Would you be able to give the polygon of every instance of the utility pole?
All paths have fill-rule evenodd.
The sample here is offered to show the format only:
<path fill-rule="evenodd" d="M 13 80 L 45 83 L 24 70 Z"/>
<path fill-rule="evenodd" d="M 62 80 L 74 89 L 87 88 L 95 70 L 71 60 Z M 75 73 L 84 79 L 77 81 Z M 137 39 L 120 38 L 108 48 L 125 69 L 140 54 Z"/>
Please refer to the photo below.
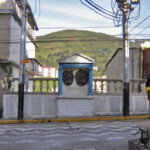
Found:
<path fill-rule="evenodd" d="M 130 74 L 130 70 L 129 66 L 130 60 L 129 44 L 128 33 L 128 26 L 129 14 L 129 10 L 131 6 L 128 2 L 127 4 L 127 0 L 115 0 L 118 2 L 118 6 L 122 12 L 122 24 L 123 40 L 123 116 L 129 116 L 129 86 Z"/>
<path fill-rule="evenodd" d="M 132 5 L 138 5 L 139 3 L 139 7 L 138 7 L 140 10 L 140 0 L 114 0 L 117 2 L 119 10 L 117 9 L 116 11 L 116 3 L 114 3 L 114 5 L 112 0 L 112 5 L 113 15 L 110 14 L 110 12 L 104 9 L 95 3 L 89 0 L 85 0 L 87 4 L 83 3 L 82 0 L 80 0 L 82 4 L 86 5 L 89 8 L 97 12 L 99 11 L 101 15 L 105 16 L 106 18 L 111 19 L 112 16 L 115 26 L 119 27 L 121 24 L 119 23 L 122 23 L 123 39 L 123 115 L 125 116 L 129 116 L 129 90 L 130 72 L 130 67 L 129 69 L 130 61 L 130 56 L 129 45 L 128 30 L 129 16 L 131 12 L 132 11 L 133 11 L 135 7 L 132 7 Z M 140 16 L 138 14 L 135 18 L 133 17 L 132 19 L 136 19 Z M 122 11 L 122 15 L 120 15 L 120 11 Z M 89 4 L 90 6 L 90 7 L 88 6 Z M 93 8 L 93 9 L 91 8 L 92 6 Z M 130 1 L 129 3 L 127 2 Z"/>
<path fill-rule="evenodd" d="M 127 0 L 124 0 L 123 3 L 123 7 L 122 11 L 123 15 L 123 20 L 122 18 L 123 22 L 123 116 L 129 116 L 129 86 L 130 74 L 130 70 L 129 66 L 130 61 L 129 57 L 130 58 L 129 46 L 128 31 L 128 24 L 129 4 L 128 5 Z"/>
<path fill-rule="evenodd" d="M 25 26 L 26 22 L 25 24 L 26 7 L 26 0 L 21 0 L 22 10 L 21 26 L 21 34 L 20 49 L 20 59 L 19 74 L 19 79 L 18 94 L 18 120 L 22 120 L 23 119 L 24 105 L 24 71 L 23 62 L 25 47 Z"/>
<path fill-rule="evenodd" d="M 129 90 L 130 73 L 130 67 L 129 69 L 130 63 L 130 57 L 129 44 L 128 31 L 129 15 L 129 10 L 130 12 L 135 9 L 131 6 L 133 5 L 131 4 L 136 5 L 140 3 L 140 0 L 130 0 L 130 4 L 126 1 L 128 0 L 116 0 L 117 3 L 118 1 L 118 6 L 122 12 L 122 22 L 123 38 L 123 116 L 129 116 L 129 96 L 130 98 L 129 93 L 130 93 Z"/>

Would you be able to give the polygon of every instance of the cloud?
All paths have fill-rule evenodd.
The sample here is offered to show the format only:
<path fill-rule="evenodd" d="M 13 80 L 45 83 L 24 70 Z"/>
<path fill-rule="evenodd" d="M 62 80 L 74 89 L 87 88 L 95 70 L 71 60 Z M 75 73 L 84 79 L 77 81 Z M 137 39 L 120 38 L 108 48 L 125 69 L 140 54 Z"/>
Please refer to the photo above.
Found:
<path fill-rule="evenodd" d="M 38 25 L 41 27 L 75 27 L 79 25 L 77 24 L 71 23 L 70 21 L 66 21 L 53 19 L 46 18 L 42 17 L 44 18 L 40 18 L 38 21 Z"/>
<path fill-rule="evenodd" d="M 74 7 L 70 5 L 66 5 L 66 8 L 63 4 L 63 6 L 59 5 L 55 6 L 57 5 L 47 5 L 43 3 L 42 5 L 42 9 L 45 11 L 47 11 L 47 13 L 51 15 L 52 13 L 64 15 L 69 15 L 73 17 L 77 17 L 81 19 L 94 20 L 104 21 L 104 18 L 101 16 L 97 14 L 88 8 L 86 7 L 81 4 L 81 6 L 75 7 Z"/>
<path fill-rule="evenodd" d="M 54 1 L 50 3 L 48 0 L 47 4 L 43 2 L 41 5 L 41 15 L 37 22 L 38 22 L 38 24 L 39 28 L 50 27 L 55 27 L 52 29 L 40 29 L 37 35 L 42 35 L 58 31 L 67 29 L 71 29 L 71 27 L 74 29 L 86 30 L 91 31 L 104 33 L 109 34 L 115 35 L 113 34 L 118 34 L 122 31 L 121 30 L 117 28 L 75 28 L 78 27 L 90 27 L 107 26 L 111 26 L 113 27 L 113 21 L 107 19 L 97 14 L 85 6 L 80 3 L 79 1 L 73 4 L 71 1 L 67 2 L 67 0 L 64 2 L 65 1 L 59 3 Z M 65 28 L 58 28 L 60 27 L 67 27 Z M 102 6 L 101 2 L 100 5 Z"/>
<path fill-rule="evenodd" d="M 42 27 L 69 27 L 67 28 L 74 27 L 85 27 L 90 27 L 107 26 L 111 26 L 113 27 L 113 21 L 107 19 L 97 14 L 85 6 L 79 1 L 81 0 L 42 0 L 41 3 L 41 14 L 39 19 L 38 20 L 38 24 L 39 28 Z M 122 33 L 122 31 L 121 26 L 120 28 L 76 28 L 78 29 L 87 30 L 96 32 L 100 32 L 113 35 Z M 132 27 L 134 27 L 146 17 L 145 15 L 148 14 L 148 6 L 147 4 L 149 0 L 146 0 L 141 2 L 140 18 L 129 24 L 129 28 L 132 24 Z M 111 8 L 111 0 L 93 0 L 93 2 L 110 11 L 112 11 Z M 138 26 L 135 30 L 128 34 L 131 34 L 130 38 L 131 37 L 132 37 L 141 31 L 146 27 L 149 20 L 147 20 L 141 24 L 143 27 Z M 57 28 L 53 29 L 40 29 L 37 35 L 46 34 L 51 32 L 55 32 L 64 29 Z M 37 7 L 35 10 L 36 3 L 34 3 L 39 1 L 28 0 L 30 3 L 32 7 L 33 11 L 36 10 L 36 15 L 37 17 L 39 12 L 39 8 L 38 4 L 40 3 L 37 3 Z M 144 31 L 140 34 L 148 34 L 150 30 L 149 28 Z M 140 35 L 136 37 L 144 38 L 148 38 L 148 35 Z M 132 13 L 133 14 L 136 12 Z"/>
<path fill-rule="evenodd" d="M 40 18 L 38 21 L 38 25 L 40 29 L 39 30 L 37 33 L 38 36 L 47 34 L 49 33 L 58 31 L 68 29 L 86 30 L 96 32 L 107 33 L 105 34 L 115 35 L 119 34 L 123 31 L 122 30 L 121 28 L 115 28 L 114 26 L 114 29 L 112 24 L 112 28 L 76 28 L 79 27 L 83 27 L 81 26 L 85 27 L 83 25 L 79 25 L 77 22 L 76 24 L 68 21 L 68 22 L 66 21 L 65 23 L 63 20 L 59 20 L 44 18 Z M 58 28 L 60 27 L 67 27 L 65 28 Z"/>
<path fill-rule="evenodd" d="M 38 36 L 46 34 L 53 32 L 59 31 L 61 30 L 65 30 L 63 29 L 59 29 L 59 27 L 69 27 L 67 28 L 72 27 L 76 27 L 79 25 L 72 23 L 68 22 L 64 21 L 66 22 L 59 20 L 53 20 L 55 19 L 51 20 L 53 19 L 44 18 L 41 18 L 38 20 L 38 24 L 39 28 L 43 28 L 38 30 L 40 31 L 37 32 L 37 34 Z M 50 28 L 52 29 L 49 29 Z"/>

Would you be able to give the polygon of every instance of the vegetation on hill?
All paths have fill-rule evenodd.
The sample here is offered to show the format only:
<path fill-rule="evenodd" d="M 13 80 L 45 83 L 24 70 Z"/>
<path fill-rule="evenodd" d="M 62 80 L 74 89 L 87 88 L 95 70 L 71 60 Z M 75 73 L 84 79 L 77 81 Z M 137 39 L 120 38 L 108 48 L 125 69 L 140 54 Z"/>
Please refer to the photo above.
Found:
<path fill-rule="evenodd" d="M 122 47 L 122 40 L 119 38 L 105 34 L 79 30 L 65 30 L 63 31 L 56 32 L 54 33 L 48 34 L 44 36 L 37 37 L 37 40 L 39 44 L 39 48 L 36 49 L 36 57 L 41 63 L 42 64 L 50 67 L 58 67 L 58 64 L 56 60 L 63 56 L 67 55 L 74 52 L 78 52 L 86 55 L 96 60 L 94 66 L 98 66 L 98 71 L 94 71 L 94 76 L 101 76 L 105 74 L 105 66 L 113 54 L 117 49 Z M 130 46 L 137 46 L 133 43 L 130 43 Z"/>

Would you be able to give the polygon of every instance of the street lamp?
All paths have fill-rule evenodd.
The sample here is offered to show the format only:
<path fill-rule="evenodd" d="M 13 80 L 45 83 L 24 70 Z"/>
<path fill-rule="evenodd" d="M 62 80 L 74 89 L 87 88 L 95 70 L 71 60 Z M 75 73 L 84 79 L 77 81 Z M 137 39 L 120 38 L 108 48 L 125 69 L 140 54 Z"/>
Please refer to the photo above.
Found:
<path fill-rule="evenodd" d="M 121 3 L 125 1 L 123 0 L 116 0 L 116 2 L 117 2 Z"/>
<path fill-rule="evenodd" d="M 140 2 L 140 0 L 130 0 L 130 3 L 133 4 L 139 4 Z"/>
<path fill-rule="evenodd" d="M 130 4 L 139 4 L 140 2 L 140 0 L 130 0 Z M 126 0 L 116 0 L 116 2 L 121 3 L 122 3 Z"/>

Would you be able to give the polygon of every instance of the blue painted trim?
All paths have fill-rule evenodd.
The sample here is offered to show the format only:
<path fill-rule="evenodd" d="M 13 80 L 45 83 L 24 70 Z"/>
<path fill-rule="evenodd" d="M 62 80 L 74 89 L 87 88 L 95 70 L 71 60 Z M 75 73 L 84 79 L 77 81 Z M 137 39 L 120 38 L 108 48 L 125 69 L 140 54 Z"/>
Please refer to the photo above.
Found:
<path fill-rule="evenodd" d="M 92 96 L 93 94 L 93 88 L 92 90 L 93 86 L 93 69 L 90 69 L 89 72 L 89 95 Z"/>
<path fill-rule="evenodd" d="M 89 69 L 93 67 L 93 64 L 62 64 L 64 63 L 60 64 L 60 68 L 89 68 Z"/>
<path fill-rule="evenodd" d="M 58 82 L 59 86 L 58 89 L 59 87 L 58 91 L 58 95 L 62 95 L 62 68 L 59 68 L 59 84 Z"/>
<path fill-rule="evenodd" d="M 59 66 L 59 88 L 58 95 L 62 95 L 62 77 L 63 69 L 66 68 L 85 68 L 89 69 L 89 90 L 88 95 L 92 96 L 93 94 L 93 88 L 92 90 L 93 84 L 93 64 L 83 64 L 85 63 L 81 64 L 68 64 L 60 63 Z"/>

